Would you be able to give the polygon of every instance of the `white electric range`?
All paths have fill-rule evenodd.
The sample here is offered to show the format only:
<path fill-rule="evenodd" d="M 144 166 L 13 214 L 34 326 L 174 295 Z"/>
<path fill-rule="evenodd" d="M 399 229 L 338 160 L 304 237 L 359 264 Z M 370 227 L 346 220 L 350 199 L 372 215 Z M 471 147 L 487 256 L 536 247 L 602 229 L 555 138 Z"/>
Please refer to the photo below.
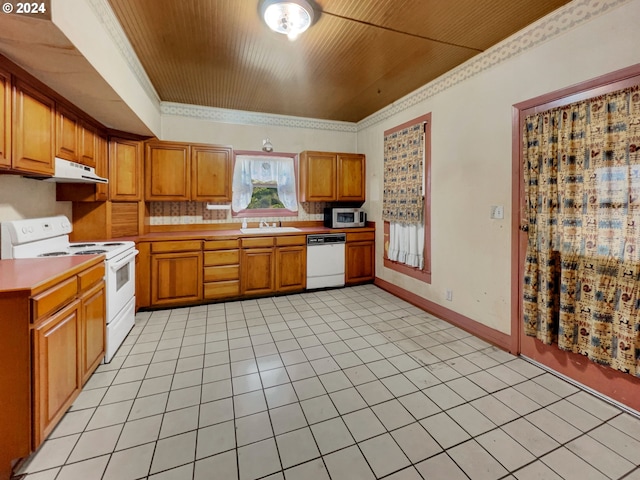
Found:
<path fill-rule="evenodd" d="M 69 235 L 72 231 L 72 226 L 68 218 L 61 216 L 9 221 L 0 223 L 0 259 L 43 258 L 58 256 L 105 254 L 105 285 L 107 329 L 105 363 L 109 362 L 135 323 L 135 257 L 138 253 L 133 241 L 91 242 L 73 243 L 69 241 Z"/>

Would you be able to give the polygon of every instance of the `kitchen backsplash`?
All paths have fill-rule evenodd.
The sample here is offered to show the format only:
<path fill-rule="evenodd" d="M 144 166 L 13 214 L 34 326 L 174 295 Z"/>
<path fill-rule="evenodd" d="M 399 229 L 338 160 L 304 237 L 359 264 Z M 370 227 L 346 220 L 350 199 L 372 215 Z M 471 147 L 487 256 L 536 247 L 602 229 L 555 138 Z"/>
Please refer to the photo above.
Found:
<path fill-rule="evenodd" d="M 149 225 L 208 224 L 239 222 L 245 219 L 249 222 L 257 222 L 264 219 L 270 222 L 313 221 L 322 221 L 324 208 L 328 204 L 321 202 L 312 202 L 300 203 L 297 216 L 270 217 L 264 216 L 233 218 L 230 210 L 208 210 L 206 202 L 149 202 Z"/>

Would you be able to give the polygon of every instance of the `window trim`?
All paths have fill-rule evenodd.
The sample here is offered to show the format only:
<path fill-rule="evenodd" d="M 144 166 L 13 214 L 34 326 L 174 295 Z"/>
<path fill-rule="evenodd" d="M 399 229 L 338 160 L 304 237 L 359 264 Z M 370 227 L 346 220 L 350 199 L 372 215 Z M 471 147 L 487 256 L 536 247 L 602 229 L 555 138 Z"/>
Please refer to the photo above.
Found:
<path fill-rule="evenodd" d="M 294 211 L 284 208 L 275 208 L 271 209 L 246 209 L 236 212 L 231 208 L 231 214 L 232 218 L 270 217 L 292 217 L 300 215 L 298 211 Z M 296 193 L 299 194 L 299 159 L 298 155 L 293 153 L 271 152 L 258 151 L 236 150 L 233 155 L 233 164 L 232 173 L 235 169 L 236 157 L 248 155 L 253 156 L 278 157 L 285 157 L 292 158 L 294 163 L 294 170 L 296 187 Z M 300 209 L 299 199 L 297 199 L 298 205 Z"/>
<path fill-rule="evenodd" d="M 388 252 L 390 229 L 390 222 L 384 221 L 383 233 L 384 237 L 383 254 L 383 265 L 385 267 L 429 284 L 431 283 L 431 113 L 428 113 L 385 131 L 384 136 L 386 136 L 408 127 L 420 123 L 424 123 L 424 182 L 425 186 L 424 197 L 424 265 L 422 269 L 410 266 L 388 259 Z"/>

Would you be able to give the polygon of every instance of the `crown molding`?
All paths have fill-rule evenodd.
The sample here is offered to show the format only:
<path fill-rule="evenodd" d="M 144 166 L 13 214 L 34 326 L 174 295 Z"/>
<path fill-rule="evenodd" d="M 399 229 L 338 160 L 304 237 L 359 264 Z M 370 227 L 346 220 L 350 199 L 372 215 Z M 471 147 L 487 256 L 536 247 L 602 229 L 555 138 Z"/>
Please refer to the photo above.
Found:
<path fill-rule="evenodd" d="M 161 114 L 207 120 L 225 123 L 258 126 L 264 125 L 296 128 L 303 128 L 357 133 L 357 123 L 300 117 L 227 109 L 168 102 L 161 102 Z"/>
<path fill-rule="evenodd" d="M 603 14 L 633 0 L 575 0 L 521 30 L 499 43 L 409 94 L 357 123 L 357 130 L 360 131 L 393 116 L 473 77 L 484 71 L 523 53 L 565 33 L 565 32 L 591 20 L 595 17 Z"/>
<path fill-rule="evenodd" d="M 131 71 L 137 79 L 140 85 L 150 98 L 160 105 L 161 100 L 136 54 L 124 31 L 107 0 L 87 0 L 88 5 L 91 7 L 97 17 L 103 25 L 114 42 L 120 53 L 125 60 Z"/>

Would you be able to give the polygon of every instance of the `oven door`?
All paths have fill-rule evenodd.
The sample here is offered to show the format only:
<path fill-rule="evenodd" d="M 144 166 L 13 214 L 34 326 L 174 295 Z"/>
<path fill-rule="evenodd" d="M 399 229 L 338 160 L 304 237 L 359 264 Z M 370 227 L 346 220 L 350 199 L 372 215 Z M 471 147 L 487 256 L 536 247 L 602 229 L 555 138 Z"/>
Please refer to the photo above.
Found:
<path fill-rule="evenodd" d="M 107 324 L 111 322 L 135 295 L 135 258 L 138 253 L 137 249 L 130 249 L 115 257 L 110 259 L 106 263 L 106 308 Z"/>

